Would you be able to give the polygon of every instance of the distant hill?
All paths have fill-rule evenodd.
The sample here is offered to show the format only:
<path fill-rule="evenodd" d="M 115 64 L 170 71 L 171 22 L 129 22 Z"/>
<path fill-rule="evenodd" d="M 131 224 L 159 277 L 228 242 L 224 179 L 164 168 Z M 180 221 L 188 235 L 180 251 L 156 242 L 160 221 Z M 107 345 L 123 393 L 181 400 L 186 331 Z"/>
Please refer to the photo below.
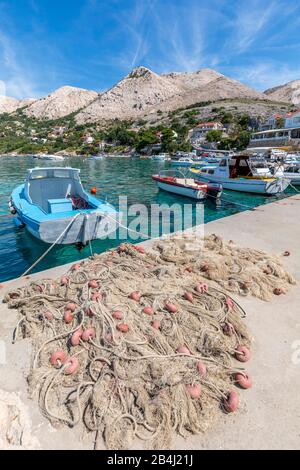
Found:
<path fill-rule="evenodd" d="M 264 95 L 238 82 L 210 69 L 204 69 L 191 73 L 172 73 L 159 75 L 144 67 L 138 67 L 109 90 L 105 92 L 89 105 L 82 109 L 76 116 L 76 121 L 81 124 L 118 118 L 123 119 L 132 119 L 159 111 L 169 111 L 188 106 L 200 101 L 213 101 L 228 98 L 270 99 Z"/>
<path fill-rule="evenodd" d="M 287 102 L 296 105 L 300 105 L 300 80 L 294 80 L 283 85 L 279 86 L 269 89 L 264 92 L 270 99 L 274 100 Z"/>
<path fill-rule="evenodd" d="M 38 119 L 49 120 L 53 120 L 61 118 L 75 112 L 88 105 L 100 95 L 97 92 L 69 86 L 64 86 L 45 97 L 35 101 L 25 110 L 25 114 L 29 117 L 34 117 Z"/>
<path fill-rule="evenodd" d="M 18 109 L 33 103 L 35 101 L 34 99 L 30 99 L 18 100 L 14 98 L 9 97 L 0 95 L 0 114 L 7 113 L 11 113 L 17 110 Z"/>

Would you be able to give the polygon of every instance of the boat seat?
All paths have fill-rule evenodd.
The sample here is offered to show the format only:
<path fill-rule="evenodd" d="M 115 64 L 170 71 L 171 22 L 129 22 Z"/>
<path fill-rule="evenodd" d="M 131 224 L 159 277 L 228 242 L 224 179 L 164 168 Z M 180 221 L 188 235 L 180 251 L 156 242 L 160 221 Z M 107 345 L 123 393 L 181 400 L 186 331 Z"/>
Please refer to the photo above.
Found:
<path fill-rule="evenodd" d="M 30 180 L 29 192 L 29 196 L 32 202 L 40 207 L 48 214 L 49 208 L 48 200 L 60 200 L 68 198 L 66 197 L 76 196 L 77 192 L 74 186 L 74 181 L 69 178 L 50 178 L 44 179 Z"/>
<path fill-rule="evenodd" d="M 195 182 L 194 179 L 190 178 L 187 178 L 184 180 L 185 184 L 190 185 L 194 185 Z"/>
<path fill-rule="evenodd" d="M 73 210 L 72 200 L 65 198 L 61 198 L 63 199 L 49 199 L 48 202 L 48 213 L 55 213 L 71 211 Z"/>

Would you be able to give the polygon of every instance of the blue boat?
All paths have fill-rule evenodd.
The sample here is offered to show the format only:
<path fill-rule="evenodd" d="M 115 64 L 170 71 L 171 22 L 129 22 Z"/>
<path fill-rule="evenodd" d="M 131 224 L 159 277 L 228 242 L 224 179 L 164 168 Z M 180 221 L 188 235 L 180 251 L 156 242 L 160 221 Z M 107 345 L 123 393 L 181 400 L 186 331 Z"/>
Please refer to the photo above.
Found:
<path fill-rule="evenodd" d="M 98 199 L 85 191 L 80 180 L 80 170 L 72 168 L 55 168 L 36 168 L 28 170 L 25 183 L 15 188 L 12 193 L 9 205 L 11 212 L 16 215 L 15 221 L 17 226 L 23 226 L 36 238 L 50 244 L 85 244 L 92 240 L 104 237 L 116 231 L 121 220 L 121 214 L 110 204 L 103 200 Z"/>

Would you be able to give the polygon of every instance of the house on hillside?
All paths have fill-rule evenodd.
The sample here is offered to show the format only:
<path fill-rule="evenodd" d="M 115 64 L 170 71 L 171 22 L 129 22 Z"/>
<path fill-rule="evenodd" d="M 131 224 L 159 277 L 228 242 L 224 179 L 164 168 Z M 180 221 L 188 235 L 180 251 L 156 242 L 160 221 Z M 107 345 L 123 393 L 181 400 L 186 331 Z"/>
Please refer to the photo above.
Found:
<path fill-rule="evenodd" d="M 221 122 L 215 121 L 210 121 L 208 122 L 199 123 L 190 133 L 190 142 L 193 144 L 199 144 L 204 141 L 205 141 L 207 133 L 210 131 L 215 130 L 219 130 L 225 133 L 226 129 Z"/>
<path fill-rule="evenodd" d="M 94 139 L 95 141 L 94 137 L 90 136 L 92 135 L 87 134 L 83 136 L 84 143 L 89 145 L 94 143 Z"/>
<path fill-rule="evenodd" d="M 285 114 L 285 128 L 295 128 L 300 127 L 300 108 L 299 110 Z"/>
<path fill-rule="evenodd" d="M 259 128 L 260 131 L 265 131 L 280 128 L 285 128 L 287 129 L 292 128 L 296 128 L 300 127 L 300 110 L 296 110 L 298 111 L 290 112 L 288 113 L 283 115 L 279 114 L 275 114 L 270 116 L 269 118 L 262 122 Z"/>
<path fill-rule="evenodd" d="M 278 122 L 281 122 L 279 121 L 284 120 L 285 116 L 280 114 L 274 114 L 270 116 L 264 121 L 260 124 L 259 129 L 260 131 L 264 131 L 272 129 L 275 129 L 277 126 L 278 128 Z"/>

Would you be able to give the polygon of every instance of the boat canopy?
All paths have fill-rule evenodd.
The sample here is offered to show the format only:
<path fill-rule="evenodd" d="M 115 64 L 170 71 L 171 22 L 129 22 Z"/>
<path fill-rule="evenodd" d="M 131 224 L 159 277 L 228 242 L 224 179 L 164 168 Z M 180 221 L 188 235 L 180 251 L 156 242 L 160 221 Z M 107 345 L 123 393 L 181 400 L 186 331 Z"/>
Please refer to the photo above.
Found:
<path fill-rule="evenodd" d="M 64 200 L 68 198 L 80 197 L 85 200 L 86 199 L 86 195 L 82 187 L 79 175 L 80 171 L 79 169 L 67 168 L 55 168 L 36 168 L 28 170 L 24 191 L 26 199 L 31 203 L 40 207 L 44 212 L 48 213 L 49 209 L 49 201 L 54 200 Z"/>

